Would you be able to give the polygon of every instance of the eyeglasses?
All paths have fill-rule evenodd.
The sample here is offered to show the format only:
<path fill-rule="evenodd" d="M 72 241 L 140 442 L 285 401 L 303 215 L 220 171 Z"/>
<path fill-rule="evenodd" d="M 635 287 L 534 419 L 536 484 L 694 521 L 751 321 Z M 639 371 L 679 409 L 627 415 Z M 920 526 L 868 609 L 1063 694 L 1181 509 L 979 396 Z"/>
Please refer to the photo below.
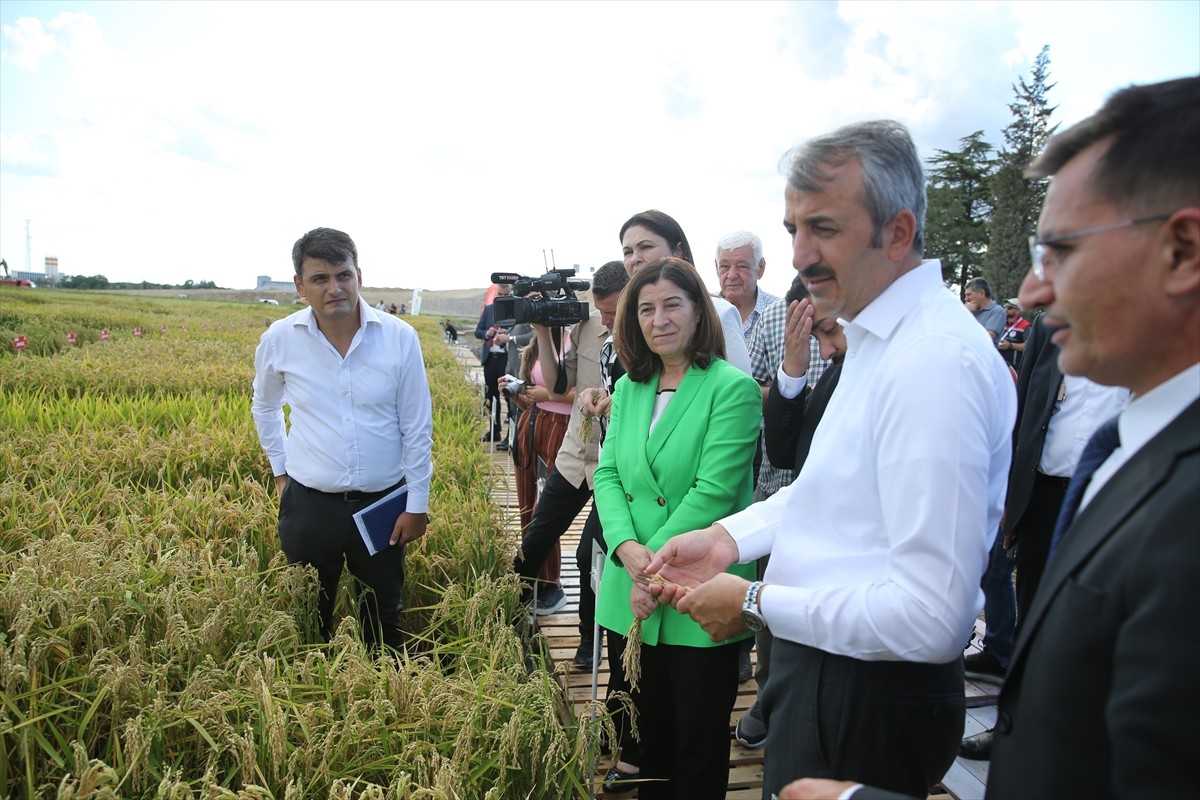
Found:
<path fill-rule="evenodd" d="M 1152 222 L 1156 222 L 1168 219 L 1172 214 L 1164 213 L 1149 216 L 1141 217 L 1041 239 L 1035 235 L 1029 237 L 1029 242 L 1033 273 L 1040 280 L 1045 280 L 1045 268 L 1048 263 L 1056 262 L 1056 257 L 1051 246 L 1063 242 L 1078 239 L 1090 235 Z"/>

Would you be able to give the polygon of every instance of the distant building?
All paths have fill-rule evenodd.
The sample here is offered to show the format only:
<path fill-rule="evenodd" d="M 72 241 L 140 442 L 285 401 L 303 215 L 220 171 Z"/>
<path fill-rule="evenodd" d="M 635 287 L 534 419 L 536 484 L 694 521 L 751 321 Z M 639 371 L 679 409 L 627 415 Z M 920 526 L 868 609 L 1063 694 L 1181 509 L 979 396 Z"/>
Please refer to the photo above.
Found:
<path fill-rule="evenodd" d="M 52 280 L 44 273 L 16 270 L 11 273 L 12 280 L 25 281 L 29 281 L 38 286 L 49 286 L 54 285 L 54 281 Z"/>
<path fill-rule="evenodd" d="M 278 291 L 295 291 L 295 285 L 292 280 L 284 281 L 273 281 L 269 275 L 261 275 L 257 277 L 257 284 L 255 289 L 259 291 L 271 290 Z"/>

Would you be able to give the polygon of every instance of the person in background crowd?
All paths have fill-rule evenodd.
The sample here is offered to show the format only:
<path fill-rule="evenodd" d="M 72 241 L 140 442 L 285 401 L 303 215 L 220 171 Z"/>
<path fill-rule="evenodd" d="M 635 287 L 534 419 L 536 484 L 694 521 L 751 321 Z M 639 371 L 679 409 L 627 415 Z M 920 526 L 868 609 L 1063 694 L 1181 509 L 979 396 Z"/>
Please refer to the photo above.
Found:
<path fill-rule="evenodd" d="M 485 305 L 475 330 L 475 338 L 483 340 L 479 359 L 484 371 L 484 392 L 491 423 L 491 430 L 483 436 L 481 441 L 495 443 L 496 450 L 507 450 L 508 444 L 502 433 L 502 419 L 505 413 L 502 409 L 507 407 L 506 399 L 499 394 L 498 379 L 504 375 L 507 363 L 506 347 L 509 339 L 508 327 L 496 324 L 494 302 Z M 495 284 L 496 296 L 506 296 L 511 294 L 512 286 L 505 284 Z"/>
<path fill-rule="evenodd" d="M 743 335 L 748 347 L 753 332 L 766 308 L 780 299 L 760 288 L 758 282 L 764 274 L 766 265 L 760 238 L 752 232 L 738 231 L 726 235 L 717 243 L 715 263 L 717 274 L 721 289 L 720 296 L 738 309 L 743 325 Z"/>
<path fill-rule="evenodd" d="M 989 283 L 982 277 L 976 277 L 969 280 L 964 287 L 965 305 L 972 313 L 981 326 L 986 330 L 993 341 L 997 341 L 1004 331 L 1006 315 L 1003 309 L 992 300 L 991 288 Z"/>
<path fill-rule="evenodd" d="M 515 569 L 527 582 L 537 576 L 548 555 L 592 496 L 593 477 L 598 460 L 598 431 L 585 441 L 581 429 L 585 415 L 577 401 L 573 405 L 565 435 L 536 504 L 531 522 L 524 530 L 521 552 L 515 562 Z M 565 388 L 579 395 L 596 391 L 602 386 L 600 367 L 600 348 L 610 335 L 620 293 L 628 279 L 621 262 L 607 262 L 594 273 L 591 288 L 593 310 L 588 319 L 572 327 L 568 344 L 555 346 L 551 329 L 541 325 L 534 326 L 538 350 L 538 363 L 547 385 L 557 385 L 560 369 L 566 372 Z M 592 541 L 604 545 L 594 507 L 585 523 L 576 557 L 580 576 L 579 627 L 581 642 L 572 661 L 576 669 L 591 670 L 594 664 L 594 621 L 595 595 L 586 576 L 591 574 Z"/>
<path fill-rule="evenodd" d="M 1017 298 L 1011 298 L 1004 303 L 1004 309 L 1006 316 L 1006 325 L 997 342 L 997 347 L 1006 362 L 1015 370 L 1019 372 L 1021 365 L 1021 360 L 1030 323 L 1023 316 L 1023 310 Z"/>
<path fill-rule="evenodd" d="M 514 343 L 520 327 L 528 327 L 529 344 L 521 352 L 518 367 L 499 379 L 499 387 L 502 395 L 513 399 L 520 410 L 510 450 L 514 463 L 514 472 L 522 534 L 529 529 L 538 497 L 538 477 L 540 471 L 553 469 L 558 451 L 564 440 L 575 398 L 574 386 L 559 394 L 546 384 L 538 359 L 539 346 L 531 326 L 514 326 L 512 333 Z M 538 573 L 539 586 L 536 612 L 539 616 L 553 614 L 567 605 L 567 598 L 560 584 L 561 552 L 559 541 L 555 540 Z M 512 374 L 524 383 L 513 394 L 508 391 L 508 374 Z M 516 350 L 515 343 L 509 350 Z M 569 338 L 563 346 L 569 346 Z"/>

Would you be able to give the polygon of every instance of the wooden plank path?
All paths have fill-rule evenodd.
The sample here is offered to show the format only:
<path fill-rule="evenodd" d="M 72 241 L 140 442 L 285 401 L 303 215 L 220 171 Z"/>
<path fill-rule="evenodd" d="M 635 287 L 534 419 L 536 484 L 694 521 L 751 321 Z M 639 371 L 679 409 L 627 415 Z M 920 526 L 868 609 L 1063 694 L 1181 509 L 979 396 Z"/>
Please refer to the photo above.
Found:
<path fill-rule="evenodd" d="M 555 663 L 572 661 L 580 640 L 578 610 L 580 578 L 574 555 L 591 506 L 589 501 L 561 539 L 562 559 L 561 582 L 569 603 L 558 613 L 541 617 L 538 621 L 541 632 L 546 638 L 551 659 Z M 750 750 L 733 739 L 733 730 L 741 716 L 755 701 L 757 683 L 752 679 L 740 685 L 730 720 L 730 777 L 726 797 L 730 800 L 760 800 L 762 789 L 762 749 Z M 983 800 L 989 762 L 958 758 L 930 796 L 930 800 Z M 492 473 L 495 482 L 490 496 L 506 523 L 506 530 L 512 535 L 515 548 L 519 542 L 520 529 L 512 462 L 507 452 L 491 451 Z M 964 737 L 993 726 L 996 718 L 995 705 L 999 691 L 997 683 L 967 679 L 963 686 L 968 708 Z M 564 681 L 564 691 L 574 714 L 584 714 L 591 699 L 591 672 L 558 672 Z M 476 341 L 460 335 L 459 343 L 451 347 L 471 379 L 482 387 L 482 374 L 477 355 L 469 346 Z M 633 798 L 636 793 L 606 794 L 599 789 L 605 774 L 613 764 L 612 758 L 602 757 L 597 765 L 593 797 Z M 598 682 L 598 696 L 602 701 L 608 680 L 608 660 L 602 651 Z M 976 620 L 976 635 L 966 652 L 978 651 L 984 630 L 983 621 Z M 488 426 L 481 403 L 480 433 Z M 750 657 L 757 664 L 757 650 Z"/>

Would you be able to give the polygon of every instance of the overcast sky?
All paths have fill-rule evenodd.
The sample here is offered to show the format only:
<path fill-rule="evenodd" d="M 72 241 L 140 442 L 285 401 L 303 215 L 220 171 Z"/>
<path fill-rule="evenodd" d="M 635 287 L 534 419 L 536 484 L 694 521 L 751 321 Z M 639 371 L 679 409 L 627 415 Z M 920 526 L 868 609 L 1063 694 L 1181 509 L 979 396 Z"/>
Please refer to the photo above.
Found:
<path fill-rule="evenodd" d="M 1089 114 L 1117 87 L 1200 73 L 1200 2 L 738 2 L 484 2 L 2 2 L 0 8 L 0 253 L 13 269 L 25 269 L 28 219 L 33 269 L 41 272 L 44 256 L 57 255 L 62 273 L 170 283 L 207 279 L 232 288 L 252 288 L 258 274 L 289 278 L 291 243 L 317 225 L 341 228 L 356 239 L 366 285 L 438 289 L 483 287 L 494 269 L 539 275 L 552 248 L 557 265 L 589 269 L 620 256 L 618 228 L 632 213 L 654 207 L 682 223 L 706 280 L 717 288 L 711 252 L 720 235 L 741 228 L 757 232 L 765 242 L 767 289 L 781 295 L 793 276 L 782 214 L 781 155 L 806 138 L 853 120 L 888 117 L 907 123 L 925 157 L 980 128 L 994 145 L 1010 116 L 1011 87 L 1048 43 L 1057 120 L 1068 124 Z"/>

